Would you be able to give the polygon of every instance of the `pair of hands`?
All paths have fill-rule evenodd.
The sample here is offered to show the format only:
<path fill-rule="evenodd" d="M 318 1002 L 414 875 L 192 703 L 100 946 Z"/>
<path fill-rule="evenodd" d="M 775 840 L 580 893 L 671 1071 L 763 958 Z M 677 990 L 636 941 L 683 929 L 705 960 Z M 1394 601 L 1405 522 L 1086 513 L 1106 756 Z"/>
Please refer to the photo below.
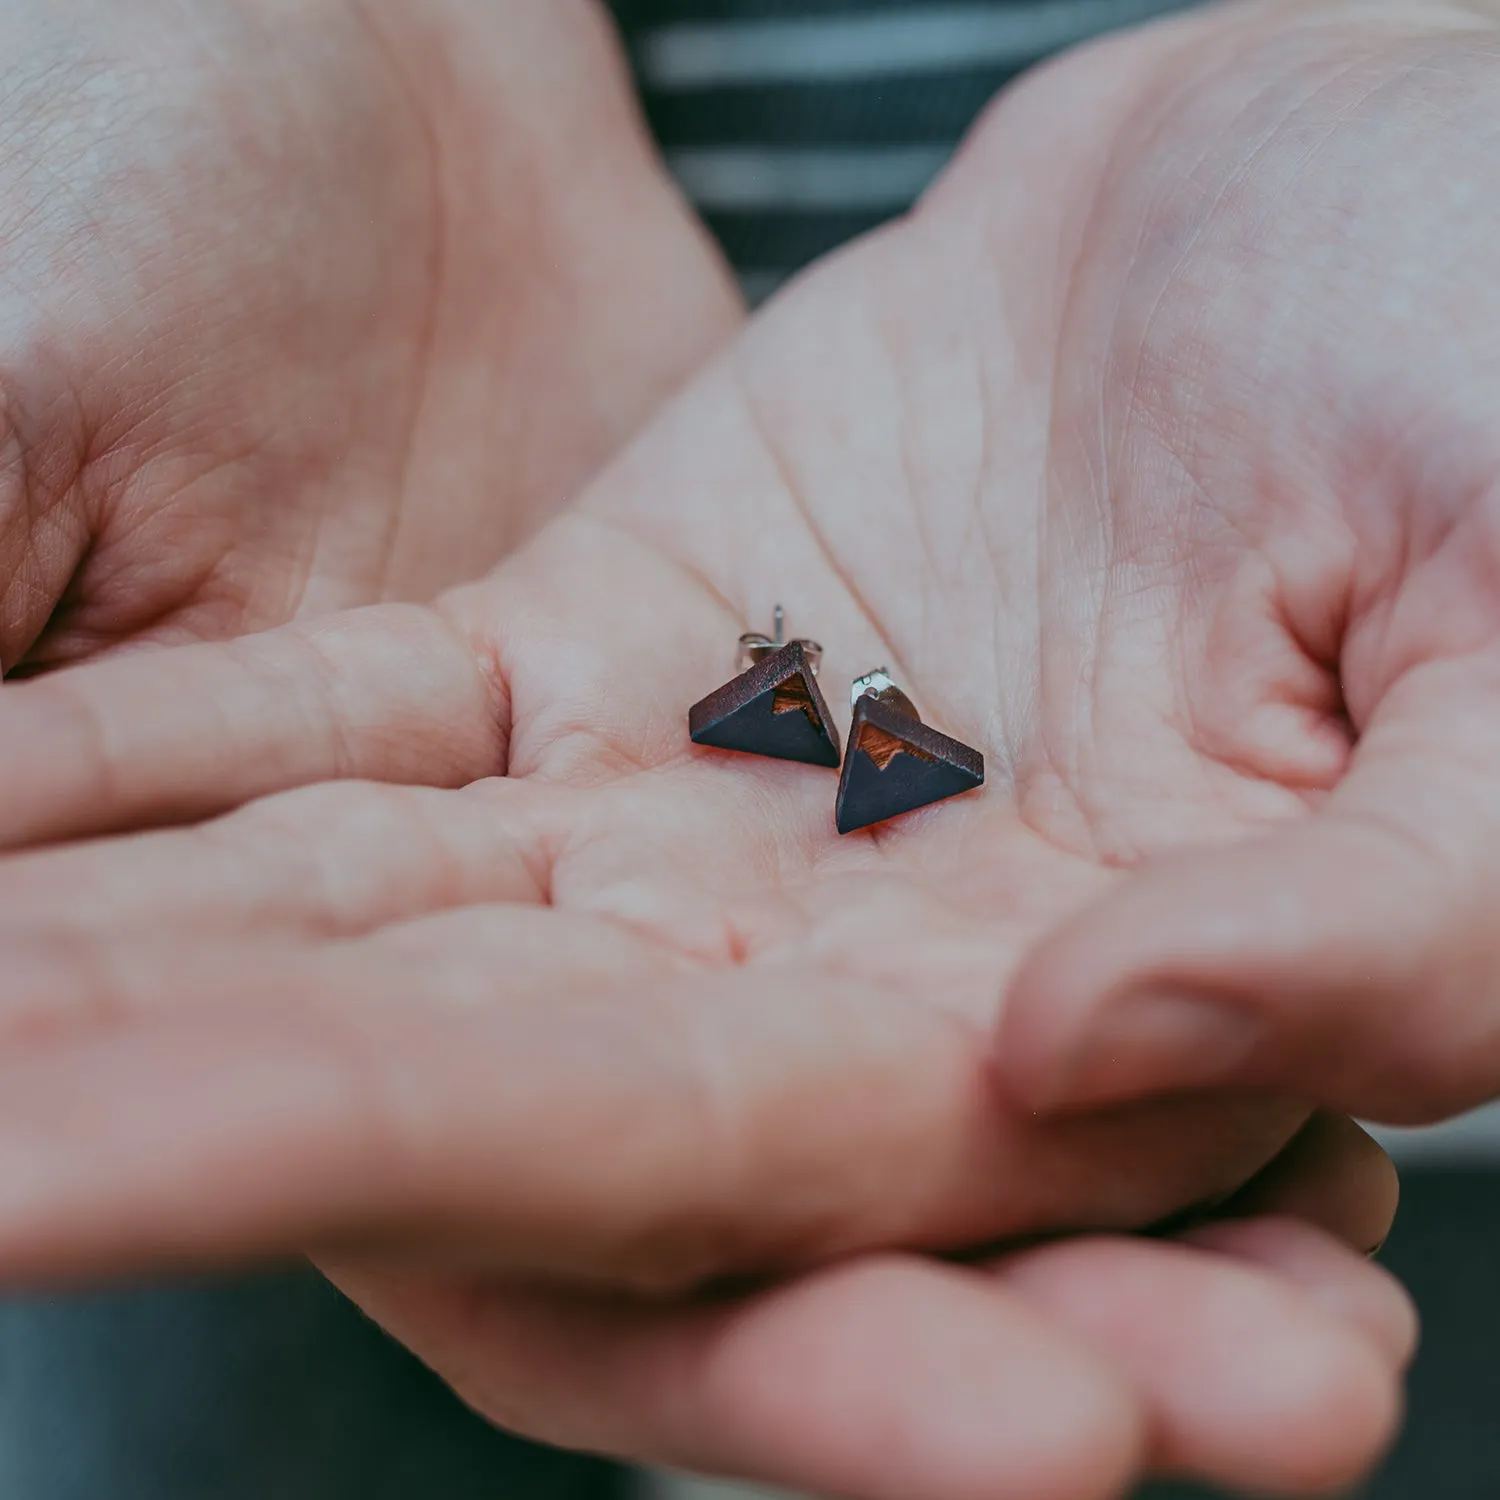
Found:
<path fill-rule="evenodd" d="M 858 1495 L 1110 1496 L 1145 1466 L 1294 1491 L 1340 1482 L 1369 1462 L 1392 1427 L 1411 1323 L 1397 1292 L 1355 1254 L 1382 1238 L 1394 1202 L 1388 1168 L 1351 1126 L 1263 1090 L 1411 1118 L 1490 1091 L 1482 898 L 1492 420 L 1489 143 L 1500 117 L 1492 21 L 1479 9 L 1408 4 L 1232 7 L 1085 50 L 1009 93 L 917 215 L 815 271 L 737 338 L 568 509 L 490 576 L 425 608 L 390 604 L 478 570 L 578 485 L 736 326 L 725 277 L 647 155 L 603 31 L 582 5 L 260 4 L 110 9 L 63 35 L 42 7 L 8 21 L 36 72 L 17 109 L 41 134 L 13 154 L 5 402 L 11 525 L 4 661 L 36 670 L 132 642 L 269 634 L 106 659 L 0 692 L 0 742 L 19 794 L 0 813 L 9 962 L 0 1095 L 0 1267 L 24 1277 L 313 1248 L 347 1288 L 492 1416 L 551 1439 Z M 828 647 L 831 683 L 888 659 L 932 722 L 987 750 L 990 788 L 864 838 L 836 840 L 826 774 L 692 752 L 682 717 L 777 600 Z M 1090 1235 L 962 1267 L 917 1256 L 1061 1229 L 1134 1229 L 1232 1193 L 1221 1221 L 1159 1242 Z M 1240 1080 L 1257 1087 L 1039 1120 L 1027 1111 Z M 702 1293 L 721 1276 L 770 1273 L 779 1284 Z M 102 91 L 106 140 L 77 149 Z"/>

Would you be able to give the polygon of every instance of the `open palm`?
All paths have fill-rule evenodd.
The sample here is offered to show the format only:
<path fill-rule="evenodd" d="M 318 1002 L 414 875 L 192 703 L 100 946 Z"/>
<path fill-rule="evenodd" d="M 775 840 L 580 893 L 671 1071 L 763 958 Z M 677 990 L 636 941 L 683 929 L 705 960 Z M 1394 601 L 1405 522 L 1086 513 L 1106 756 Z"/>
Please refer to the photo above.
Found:
<path fill-rule="evenodd" d="M 421 598 L 482 572 L 585 481 L 737 323 L 737 304 L 722 267 L 669 185 L 644 136 L 606 20 L 589 1 L 213 0 L 19 0 L 0 16 L 5 151 L 0 161 L 0 660 L 8 671 L 51 667 L 124 642 L 227 637 L 310 613 L 388 598 Z"/>
<path fill-rule="evenodd" d="M 485 1270 L 664 1293 L 887 1245 L 954 1248 L 1051 1228 L 1136 1227 L 1233 1188 L 1292 1137 L 1303 1110 L 1263 1099 L 1187 1099 L 1044 1127 L 1008 1108 L 990 1076 L 988 1039 L 1006 986 L 1036 941 L 1150 855 L 1299 819 L 1344 775 L 1363 705 L 1340 696 L 1338 589 L 1294 566 L 1328 513 L 1273 464 L 1262 409 L 1236 377 L 1285 329 L 1360 271 L 1390 280 L 1412 207 L 1360 196 L 1359 262 L 1308 266 L 1330 194 L 1290 192 L 1302 175 L 1407 145 L 1371 96 L 1457 77 L 1480 109 L 1493 34 L 1477 16 L 1391 6 L 1241 12 L 1173 26 L 1076 58 L 1008 98 L 917 216 L 818 271 L 768 312 L 569 512 L 490 578 L 425 610 L 375 610 L 235 644 L 90 669 L 15 694 L 0 721 L 8 760 L 29 796 L 5 812 L 12 843 L 190 818 L 307 782 L 207 826 L 15 858 L 4 875 L 18 963 L 3 1108 L 31 1163 L 6 1231 L 6 1263 L 27 1270 L 311 1243 L 357 1263 L 480 1257 Z M 987 751 L 987 789 L 847 840 L 834 834 L 829 773 L 691 748 L 685 710 L 733 669 L 733 639 L 780 604 L 826 646 L 829 683 L 887 663 L 934 725 Z M 512 1384 L 480 1370 L 476 1331 L 527 1349 L 530 1369 L 572 1381 L 636 1312 L 378 1278 L 346 1268 L 346 1281 L 490 1410 L 528 1422 Z M 1287 415 L 1322 413 L 1309 444 L 1343 452 L 1364 366 L 1318 355 L 1279 370 Z M 551 1435 L 625 1447 L 596 1408 Z M 887 1494 L 845 1456 L 813 1472 L 826 1484 Z"/>

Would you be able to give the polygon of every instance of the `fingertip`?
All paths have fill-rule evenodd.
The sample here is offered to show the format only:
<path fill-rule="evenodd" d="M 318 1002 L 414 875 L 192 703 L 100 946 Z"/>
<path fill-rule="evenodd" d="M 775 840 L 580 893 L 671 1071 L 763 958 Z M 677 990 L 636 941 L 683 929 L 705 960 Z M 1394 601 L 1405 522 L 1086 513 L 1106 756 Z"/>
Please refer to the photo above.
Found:
<path fill-rule="evenodd" d="M 1178 853 L 1133 873 L 1038 944 L 1014 979 L 1001 1007 L 996 1055 L 1002 1086 L 1013 1101 L 1034 1112 L 1049 1113 L 1105 1107 L 1159 1093 L 1218 1087 L 1243 1072 L 1258 1054 L 1268 1029 L 1253 984 L 1246 994 L 1244 957 L 1265 943 L 1265 922 L 1257 915 L 1265 851 L 1259 845 Z"/>
<path fill-rule="evenodd" d="M 1322 1229 L 1287 1216 L 1269 1217 L 1227 1220 L 1200 1226 L 1183 1234 L 1180 1241 L 1259 1265 L 1287 1279 L 1327 1313 L 1358 1329 L 1387 1356 L 1396 1370 L 1408 1368 L 1419 1343 L 1420 1323 L 1415 1303 L 1397 1277 L 1364 1255 L 1354 1253 Z"/>
<path fill-rule="evenodd" d="M 1404 1392 L 1400 1375 L 1382 1350 L 1349 1325 L 1306 1329 L 1296 1348 L 1287 1349 L 1281 1409 L 1284 1415 L 1280 1441 L 1258 1457 L 1262 1475 L 1256 1487 L 1300 1494 L 1341 1495 L 1369 1476 L 1393 1443 L 1404 1413 Z"/>
<path fill-rule="evenodd" d="M 913 1494 L 943 1495 L 946 1500 L 1116 1500 L 1139 1474 L 1146 1439 L 1142 1413 L 1126 1381 L 1078 1342 L 980 1274 L 911 1259 L 886 1256 L 820 1273 L 770 1295 L 720 1334 L 694 1377 L 698 1393 L 688 1407 L 692 1437 L 676 1458 L 692 1467 L 721 1468 L 728 1452 L 743 1477 L 867 1500 L 909 1500 Z"/>
<path fill-rule="evenodd" d="M 1332 1111 L 1316 1111 L 1281 1155 L 1223 1205 L 1216 1217 L 1227 1219 L 1277 1217 L 1315 1227 L 1363 1254 L 1373 1254 L 1388 1238 L 1399 1206 L 1400 1184 L 1395 1165 L 1379 1143 L 1349 1117 Z"/>
<path fill-rule="evenodd" d="M 1066 1104 L 1068 1051 L 1072 1038 L 1087 1025 L 1088 1005 L 1100 982 L 1086 945 L 1072 941 L 1077 919 L 1037 945 L 1011 980 L 1003 996 L 992 1042 L 993 1069 L 1001 1090 L 1011 1104 L 1025 1113 L 1046 1114 Z"/>
<path fill-rule="evenodd" d="M 1119 1102 L 1131 1096 L 1132 1055 L 1175 1044 L 1174 1051 L 1192 1052 L 1215 1040 L 1203 1034 L 1195 998 L 1178 990 L 1152 990 L 1150 954 L 1163 945 L 1174 947 L 1172 914 L 1182 903 L 1174 894 L 1179 868 L 1193 857 L 1181 856 L 1128 876 L 1045 937 L 1030 951 L 1002 998 L 993 1055 L 1003 1091 L 1021 1109 L 1044 1114 Z M 1113 1023 L 1120 1010 L 1143 987 L 1141 1015 L 1129 1017 L 1123 1029 Z"/>
<path fill-rule="evenodd" d="M 504 695 L 455 628 L 425 606 L 373 605 L 228 641 L 129 652 L 51 674 L 8 693 L 0 717 L 0 754 L 27 795 L 0 804 L 0 847 L 11 848 L 204 818 L 264 795 L 319 781 L 348 778 L 458 786 L 497 770 L 509 735 Z"/>
<path fill-rule="evenodd" d="M 1329 1493 L 1360 1479 L 1384 1452 L 1397 1427 L 1402 1407 L 1399 1362 L 1355 1324 L 1257 1267 L 1185 1246 L 1097 1238 L 1030 1252 L 1001 1266 L 1004 1279 L 1118 1365 L 1138 1387 L 1152 1422 L 1151 1465 L 1162 1472 L 1275 1493 Z M 1337 1250 L 1357 1263 L 1354 1252 Z"/>

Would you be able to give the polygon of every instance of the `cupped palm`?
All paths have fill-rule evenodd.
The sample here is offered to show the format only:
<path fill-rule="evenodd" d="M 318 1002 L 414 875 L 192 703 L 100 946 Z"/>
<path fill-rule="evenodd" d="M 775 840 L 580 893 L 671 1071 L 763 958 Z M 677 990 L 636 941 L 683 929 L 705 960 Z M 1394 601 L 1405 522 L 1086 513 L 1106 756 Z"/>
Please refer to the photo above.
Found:
<path fill-rule="evenodd" d="M 0 663 L 34 672 L 123 644 L 228 637 L 300 616 L 382 599 L 419 598 L 483 572 L 583 483 L 738 322 L 726 273 L 650 151 L 606 17 L 590 0 L 413 3 L 409 0 L 122 0 L 24 1 L 0 17 L 5 151 L 0 161 Z"/>

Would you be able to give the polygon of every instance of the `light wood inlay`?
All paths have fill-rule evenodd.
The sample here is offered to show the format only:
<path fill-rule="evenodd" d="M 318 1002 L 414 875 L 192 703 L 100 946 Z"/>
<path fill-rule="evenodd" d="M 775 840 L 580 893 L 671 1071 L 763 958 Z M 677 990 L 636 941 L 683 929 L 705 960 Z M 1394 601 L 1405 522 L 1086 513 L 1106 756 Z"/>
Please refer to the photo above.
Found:
<path fill-rule="evenodd" d="M 887 770 L 897 754 L 904 754 L 921 761 L 935 764 L 935 758 L 873 724 L 866 722 L 861 725 L 856 743 L 856 749 L 866 754 L 880 772 Z"/>
<path fill-rule="evenodd" d="M 800 711 L 804 712 L 814 729 L 822 731 L 824 727 L 803 674 L 796 672 L 773 690 L 773 715 Z"/>

